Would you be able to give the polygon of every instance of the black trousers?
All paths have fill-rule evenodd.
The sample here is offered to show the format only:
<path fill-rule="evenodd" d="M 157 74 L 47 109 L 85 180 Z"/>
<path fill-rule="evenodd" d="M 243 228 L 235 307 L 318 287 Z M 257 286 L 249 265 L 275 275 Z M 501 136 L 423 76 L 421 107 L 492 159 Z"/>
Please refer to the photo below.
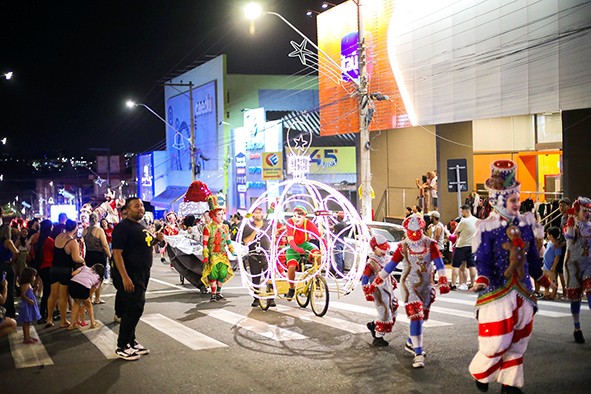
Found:
<path fill-rule="evenodd" d="M 48 315 L 48 310 L 47 312 L 48 304 L 48 300 L 51 290 L 50 267 L 46 267 L 39 270 L 39 275 L 42 281 L 43 285 L 43 292 L 40 304 L 40 313 L 43 319 L 47 319 Z"/>
<path fill-rule="evenodd" d="M 121 318 L 121 320 L 117 342 L 117 347 L 124 348 L 128 345 L 132 345 L 136 341 L 135 331 L 144 310 L 145 302 L 145 295 L 147 286 L 149 279 L 149 273 L 131 273 L 130 277 L 134 285 L 134 292 L 126 292 L 123 286 L 121 277 L 118 271 L 114 269 L 113 276 L 113 281 L 114 285 L 117 290 L 116 299 L 117 304 L 117 296 L 120 300 L 119 311 L 116 310 L 116 314 Z"/>
<path fill-rule="evenodd" d="M 268 263 L 265 255 L 261 253 L 262 254 L 255 253 L 251 253 L 248 257 L 248 262 L 252 279 L 253 284 L 258 285 L 261 281 L 261 273 L 268 269 Z"/>
<path fill-rule="evenodd" d="M 0 266 L 0 279 L 3 272 L 6 272 L 7 287 L 7 297 L 5 302 L 3 306 L 6 310 L 6 316 L 13 318 L 16 316 L 16 312 L 14 304 L 15 280 L 15 276 L 14 265 L 10 262 L 3 262 Z"/>

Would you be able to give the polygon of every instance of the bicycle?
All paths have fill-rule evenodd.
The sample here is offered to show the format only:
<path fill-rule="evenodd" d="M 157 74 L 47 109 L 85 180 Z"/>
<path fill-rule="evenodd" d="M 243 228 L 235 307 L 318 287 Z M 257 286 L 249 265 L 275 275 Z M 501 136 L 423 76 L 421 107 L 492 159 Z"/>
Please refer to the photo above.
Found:
<path fill-rule="evenodd" d="M 313 312 L 316 316 L 321 317 L 325 315 L 328 309 L 329 301 L 329 291 L 326 279 L 320 275 L 322 267 L 321 258 L 321 254 L 307 252 L 300 257 L 303 273 L 295 285 L 295 297 L 297 304 L 302 308 L 306 308 L 309 304 Z M 290 287 L 287 279 L 282 278 L 274 280 L 276 294 L 271 283 L 267 283 L 266 291 L 259 292 L 259 305 L 261 309 L 265 311 L 269 309 L 270 305 L 270 299 L 276 296 L 280 298 L 286 298 Z"/>

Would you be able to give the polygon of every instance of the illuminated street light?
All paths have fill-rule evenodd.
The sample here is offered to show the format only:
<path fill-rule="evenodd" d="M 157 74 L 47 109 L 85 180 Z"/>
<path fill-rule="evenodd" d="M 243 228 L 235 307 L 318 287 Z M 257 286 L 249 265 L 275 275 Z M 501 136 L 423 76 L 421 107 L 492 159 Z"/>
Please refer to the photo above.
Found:
<path fill-rule="evenodd" d="M 12 70 L 11 72 L 6 72 L 8 73 L 3 74 L 3 77 L 8 80 L 10 80 L 12 78 L 13 74 Z"/>
<path fill-rule="evenodd" d="M 5 137 L 1 140 L 0 140 L 4 146 L 5 144 L 6 146 L 7 138 L 8 137 Z"/>
<path fill-rule="evenodd" d="M 322 9 L 326 9 L 330 6 L 334 7 L 335 5 L 336 7 L 336 4 L 330 3 L 325 1 L 321 6 Z"/>
<path fill-rule="evenodd" d="M 371 117 L 369 114 L 369 103 L 372 98 L 368 94 L 368 83 L 367 68 L 365 54 L 365 44 L 363 20 L 362 14 L 363 6 L 363 0 L 354 0 L 357 7 L 358 37 L 358 51 L 359 81 L 352 80 L 357 84 L 359 100 L 359 117 L 360 121 L 359 130 L 359 166 L 361 197 L 361 215 L 364 220 L 372 220 L 371 186 L 371 172 L 370 155 L 369 124 Z M 273 15 L 279 18 L 308 43 L 311 45 L 321 54 L 332 64 L 339 70 L 343 70 L 339 64 L 323 51 L 298 29 L 281 15 L 275 12 L 265 11 L 257 4 L 251 3 L 246 6 L 244 10 L 246 17 L 253 21 L 262 14 Z M 329 5 L 334 6 L 335 4 L 324 2 L 321 8 L 326 9 Z M 251 24 L 251 31 L 254 29 Z"/>

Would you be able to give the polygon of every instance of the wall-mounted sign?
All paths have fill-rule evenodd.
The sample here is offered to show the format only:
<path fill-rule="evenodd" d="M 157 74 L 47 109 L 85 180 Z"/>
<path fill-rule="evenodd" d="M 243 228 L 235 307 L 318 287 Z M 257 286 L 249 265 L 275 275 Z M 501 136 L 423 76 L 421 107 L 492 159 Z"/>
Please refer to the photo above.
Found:
<path fill-rule="evenodd" d="M 283 180 L 283 161 L 282 152 L 264 152 L 262 156 L 262 180 Z"/>

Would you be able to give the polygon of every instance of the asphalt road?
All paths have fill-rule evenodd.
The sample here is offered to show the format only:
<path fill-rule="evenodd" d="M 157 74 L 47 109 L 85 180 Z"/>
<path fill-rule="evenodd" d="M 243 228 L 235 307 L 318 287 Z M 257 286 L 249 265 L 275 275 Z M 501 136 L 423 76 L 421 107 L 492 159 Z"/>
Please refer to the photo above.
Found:
<path fill-rule="evenodd" d="M 113 358 L 118 325 L 113 323 L 114 288 L 105 285 L 105 305 L 95 306 L 95 313 L 104 326 L 98 329 L 69 331 L 55 327 L 47 329 L 37 325 L 35 333 L 41 341 L 38 345 L 22 345 L 22 330 L 10 339 L 0 338 L 0 393 L 231 393 L 255 392 L 260 393 L 348 393 L 371 392 L 396 393 L 477 393 L 466 367 L 477 350 L 477 326 L 473 314 L 474 295 L 467 292 L 456 292 L 438 297 L 424 335 L 424 348 L 428 353 L 425 369 L 412 369 L 412 356 L 403 349 L 409 329 L 402 308 L 393 332 L 386 337 L 391 346 L 377 349 L 371 345 L 371 336 L 364 325 L 373 318 L 372 304 L 364 301 L 360 287 L 354 293 L 340 299 L 333 292 L 328 313 L 322 318 L 315 317 L 310 309 L 300 309 L 295 302 L 278 301 L 278 309 L 265 312 L 250 306 L 252 299 L 242 287 L 238 276 L 223 290 L 228 301 L 213 303 L 189 284 L 179 285 L 179 274 L 155 260 L 144 316 L 137 329 L 138 340 L 151 350 L 151 354 L 130 362 Z M 533 335 L 525 361 L 526 384 L 523 390 L 528 393 L 587 393 L 591 384 L 591 344 L 577 345 L 573 340 L 568 303 L 542 301 L 536 318 Z M 583 329 L 591 342 L 591 314 L 585 303 L 581 318 Z M 500 386 L 492 383 L 490 392 L 499 392 Z"/>

